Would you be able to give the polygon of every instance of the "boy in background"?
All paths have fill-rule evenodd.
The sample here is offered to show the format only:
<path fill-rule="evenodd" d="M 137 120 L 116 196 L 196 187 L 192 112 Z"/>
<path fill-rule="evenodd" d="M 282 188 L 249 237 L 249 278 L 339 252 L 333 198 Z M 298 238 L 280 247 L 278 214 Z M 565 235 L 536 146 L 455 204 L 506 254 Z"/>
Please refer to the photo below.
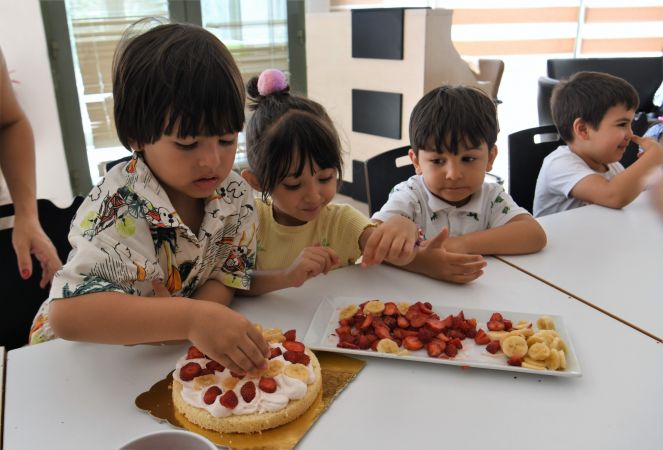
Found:
<path fill-rule="evenodd" d="M 579 72 L 567 80 L 560 82 L 553 91 L 551 102 L 553 120 L 561 137 L 568 145 L 561 146 L 545 158 L 537 180 L 533 210 L 535 216 L 542 216 L 590 204 L 596 204 L 612 208 L 622 208 L 634 200 L 644 188 L 647 176 L 652 169 L 663 164 L 663 147 L 653 139 L 644 139 L 633 135 L 631 126 L 639 100 L 636 90 L 625 80 L 608 74 L 595 72 Z M 619 163 L 631 139 L 644 150 L 636 161 L 626 169 Z"/>
<path fill-rule="evenodd" d="M 459 283 L 467 283 L 481 276 L 486 263 L 481 254 L 519 254 L 540 251 L 546 244 L 545 233 L 538 223 L 525 209 L 518 206 L 499 184 L 484 182 L 485 173 L 490 170 L 497 155 L 496 139 L 499 130 L 495 103 L 479 89 L 461 86 L 442 86 L 426 94 L 415 106 L 411 115 L 409 129 L 411 147 L 409 156 L 416 170 L 416 175 L 394 187 L 385 205 L 373 216 L 373 220 L 384 221 L 395 215 L 402 215 L 414 221 L 421 229 L 426 240 L 412 262 L 402 268 L 438 279 Z"/>

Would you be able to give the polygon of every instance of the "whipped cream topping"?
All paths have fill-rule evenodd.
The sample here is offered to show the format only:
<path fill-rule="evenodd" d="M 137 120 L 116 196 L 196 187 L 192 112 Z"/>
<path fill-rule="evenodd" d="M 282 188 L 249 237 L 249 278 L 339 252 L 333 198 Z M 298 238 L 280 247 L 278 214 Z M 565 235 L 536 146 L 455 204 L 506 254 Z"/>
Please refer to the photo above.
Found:
<path fill-rule="evenodd" d="M 254 377 L 246 376 L 237 382 L 233 389 L 238 399 L 238 405 L 233 409 L 228 409 L 219 402 L 220 395 L 210 406 L 204 402 L 204 394 L 211 386 L 218 386 L 224 394 L 228 390 L 224 388 L 229 378 L 233 378 L 228 368 L 220 372 L 215 370 L 213 381 L 202 387 L 196 381 L 197 377 L 190 381 L 183 381 L 179 375 L 181 367 L 192 362 L 199 364 L 203 369 L 211 359 L 203 358 L 187 359 L 185 354 L 177 362 L 173 377 L 183 385 L 182 397 L 185 402 L 193 406 L 207 410 L 213 417 L 227 417 L 231 415 L 244 415 L 254 413 L 261 413 L 278 411 L 286 407 L 290 401 L 303 398 L 307 391 L 307 385 L 315 382 L 315 374 L 312 363 L 307 364 L 308 378 L 306 383 L 299 379 L 287 376 L 283 371 L 278 375 L 273 377 L 277 385 L 276 391 L 272 393 L 263 392 L 259 387 L 260 376 Z M 241 394 L 242 385 L 252 380 L 255 385 L 256 394 L 250 403 L 245 402 Z M 281 361 L 284 369 L 292 363 L 284 359 L 283 354 L 271 359 Z M 282 354 L 287 350 L 279 343 L 270 343 L 271 348 L 281 348 Z"/>

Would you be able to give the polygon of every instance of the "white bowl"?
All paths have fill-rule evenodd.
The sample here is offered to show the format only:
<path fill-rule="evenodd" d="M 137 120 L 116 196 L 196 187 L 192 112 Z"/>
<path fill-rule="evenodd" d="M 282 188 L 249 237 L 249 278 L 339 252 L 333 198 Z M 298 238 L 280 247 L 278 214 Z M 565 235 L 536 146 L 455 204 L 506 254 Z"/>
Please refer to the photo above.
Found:
<path fill-rule="evenodd" d="M 204 437 L 195 433 L 183 430 L 172 430 L 158 431 L 141 436 L 134 439 L 119 448 L 119 450 L 213 450 L 219 449 L 210 441 Z"/>

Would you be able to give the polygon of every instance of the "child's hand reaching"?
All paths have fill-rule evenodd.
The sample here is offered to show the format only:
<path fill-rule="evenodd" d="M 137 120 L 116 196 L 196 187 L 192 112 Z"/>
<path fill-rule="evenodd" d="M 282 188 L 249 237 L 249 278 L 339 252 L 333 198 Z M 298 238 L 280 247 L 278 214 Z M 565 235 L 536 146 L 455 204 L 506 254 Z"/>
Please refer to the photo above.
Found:
<path fill-rule="evenodd" d="M 448 237 L 448 229 L 445 228 L 436 236 L 432 239 L 423 242 L 420 247 L 419 251 L 421 259 L 427 262 L 427 274 L 432 277 L 437 279 L 461 284 L 468 283 L 480 277 L 483 273 L 482 269 L 486 266 L 486 262 L 481 255 L 473 255 L 462 253 L 460 247 L 456 248 L 452 239 Z"/>
<path fill-rule="evenodd" d="M 239 373 L 252 373 L 265 368 L 267 363 L 266 358 L 269 354 L 269 347 L 259 330 L 242 315 L 223 305 L 211 301 L 199 300 L 191 300 L 192 303 L 187 336 L 190 341 L 205 354 L 234 372 Z M 152 282 L 156 297 L 171 297 L 170 293 L 161 282 Z"/>
<path fill-rule="evenodd" d="M 322 273 L 327 274 L 330 270 L 339 265 L 340 261 L 336 252 L 329 247 L 315 246 L 303 249 L 298 256 L 286 270 L 286 276 L 290 281 L 289 285 L 293 287 L 300 287 L 305 281 Z"/>
<path fill-rule="evenodd" d="M 643 150 L 638 154 L 638 158 L 643 158 L 652 159 L 652 164 L 663 164 L 663 146 L 656 140 L 652 138 L 644 138 L 633 134 L 631 140 L 639 146 Z"/>
<path fill-rule="evenodd" d="M 386 261 L 392 264 L 399 266 L 405 265 L 411 262 L 416 254 L 415 249 L 415 244 L 419 236 L 419 232 L 415 223 L 405 217 L 399 216 L 394 216 L 376 227 L 370 227 L 365 230 L 360 239 L 363 251 L 362 266 L 366 267 Z"/>

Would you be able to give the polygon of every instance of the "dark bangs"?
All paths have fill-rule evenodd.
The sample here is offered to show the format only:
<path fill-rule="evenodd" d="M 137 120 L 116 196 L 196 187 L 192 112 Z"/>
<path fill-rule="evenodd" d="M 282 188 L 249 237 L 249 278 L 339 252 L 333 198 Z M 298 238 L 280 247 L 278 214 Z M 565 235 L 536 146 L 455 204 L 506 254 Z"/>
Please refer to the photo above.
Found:
<path fill-rule="evenodd" d="M 295 161 L 299 162 L 294 171 L 295 176 L 301 176 L 305 169 L 313 170 L 314 163 L 321 169 L 333 168 L 337 170 L 337 179 L 342 179 L 342 160 L 340 142 L 336 131 L 323 120 L 308 112 L 296 110 L 291 110 L 276 121 L 256 144 L 254 154 L 250 161 L 251 169 L 260 181 L 263 200 L 267 199 L 278 183 L 293 173 L 292 166 Z"/>
<path fill-rule="evenodd" d="M 493 147 L 497 139 L 498 127 L 496 107 L 493 101 L 479 89 L 461 86 L 443 86 L 428 93 L 417 103 L 411 115 L 409 127 L 410 144 L 414 151 L 424 150 L 441 152 L 447 150 L 453 154 L 457 154 L 460 144 L 477 147 L 485 142 L 489 149 Z"/>
<path fill-rule="evenodd" d="M 115 119 L 119 137 L 123 145 L 129 149 L 129 139 L 135 140 L 139 147 L 157 141 L 162 135 L 177 132 L 177 137 L 220 135 L 241 130 L 244 123 L 244 91 L 240 73 L 228 49 L 211 33 L 199 27 L 185 24 L 169 24 L 154 28 L 143 34 L 129 40 L 123 50 L 119 48 L 114 67 L 114 81 Z"/>

